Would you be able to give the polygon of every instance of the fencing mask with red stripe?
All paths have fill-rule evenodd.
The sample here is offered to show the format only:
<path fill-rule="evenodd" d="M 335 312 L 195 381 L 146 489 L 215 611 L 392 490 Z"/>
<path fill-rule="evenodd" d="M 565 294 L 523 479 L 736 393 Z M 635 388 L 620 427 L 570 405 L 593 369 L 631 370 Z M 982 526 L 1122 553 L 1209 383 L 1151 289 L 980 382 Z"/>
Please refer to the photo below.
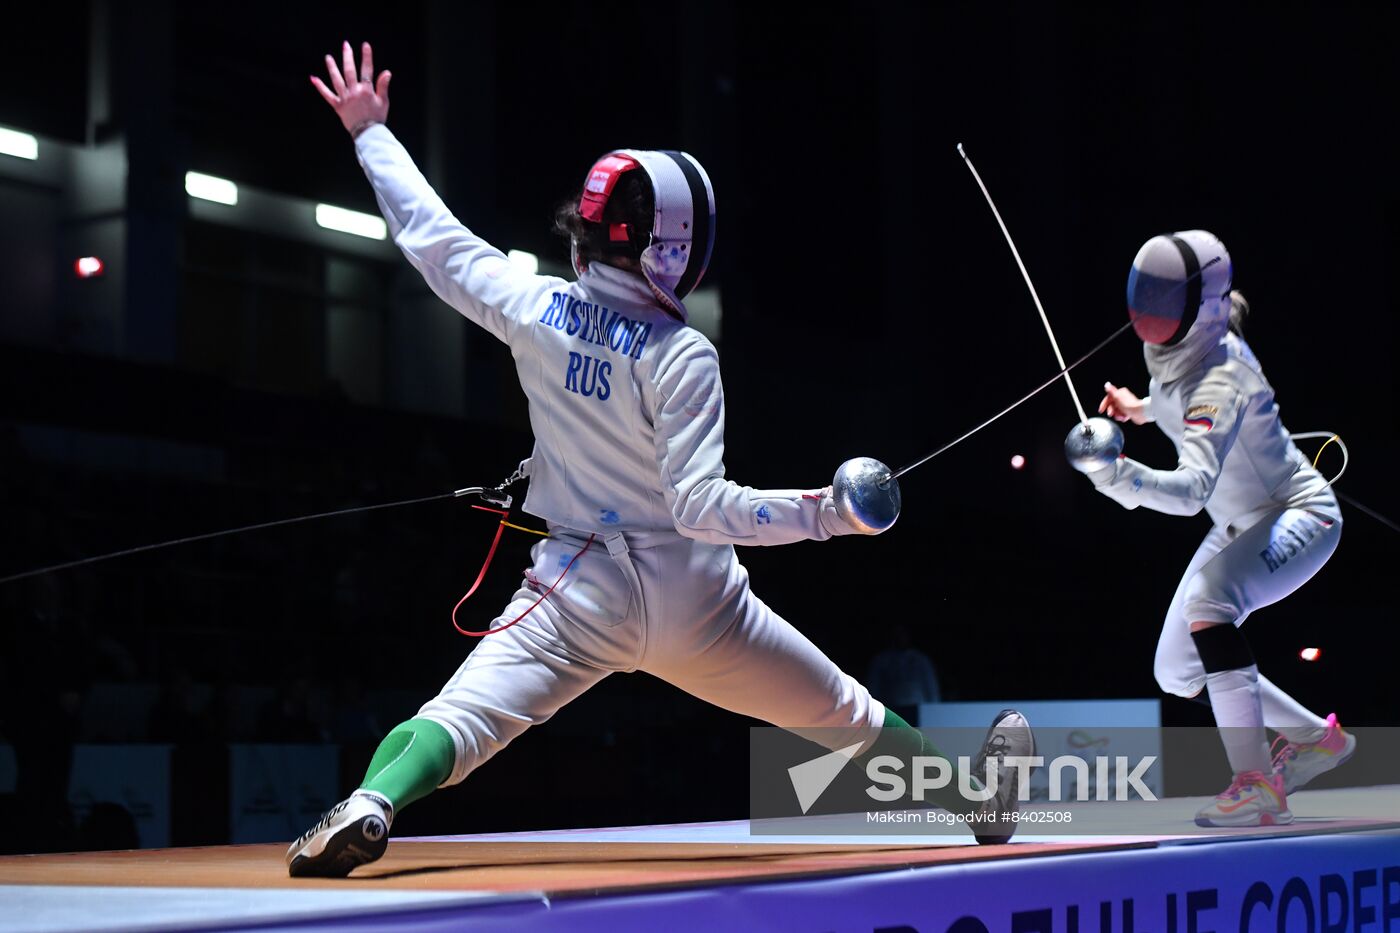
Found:
<path fill-rule="evenodd" d="M 655 297 L 667 310 L 685 320 L 686 314 L 682 299 L 698 285 L 708 265 L 713 248 L 715 224 L 715 198 L 709 177 L 698 161 L 687 153 L 676 151 L 615 150 L 598 160 L 588 173 L 579 207 L 581 216 L 590 223 L 603 223 L 606 204 L 622 174 L 642 170 L 650 181 L 654 196 L 654 220 L 650 231 L 632 231 L 624 224 L 613 224 L 607 235 L 608 241 L 641 243 L 640 265 Z M 573 262 L 577 273 L 584 273 L 575 244 Z"/>

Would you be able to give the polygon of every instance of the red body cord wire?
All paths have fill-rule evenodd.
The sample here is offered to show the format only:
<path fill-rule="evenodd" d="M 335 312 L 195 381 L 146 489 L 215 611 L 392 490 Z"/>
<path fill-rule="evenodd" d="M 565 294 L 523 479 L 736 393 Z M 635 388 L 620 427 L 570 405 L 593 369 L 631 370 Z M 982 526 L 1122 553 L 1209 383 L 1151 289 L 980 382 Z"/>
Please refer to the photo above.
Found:
<path fill-rule="evenodd" d="M 535 602 L 516 618 L 499 627 L 480 631 L 464 630 L 456 620 L 457 611 L 479 588 L 493 559 L 506 526 L 505 522 L 509 515 L 509 511 L 474 505 L 473 508 L 496 513 L 501 519 L 486 558 L 475 581 L 467 592 L 454 607 L 451 615 L 454 628 L 463 636 L 482 637 L 501 632 L 520 622 L 542 602 L 562 581 L 577 560 L 589 549 L 597 534 L 591 534 L 582 549 L 572 558 L 556 580 Z"/>

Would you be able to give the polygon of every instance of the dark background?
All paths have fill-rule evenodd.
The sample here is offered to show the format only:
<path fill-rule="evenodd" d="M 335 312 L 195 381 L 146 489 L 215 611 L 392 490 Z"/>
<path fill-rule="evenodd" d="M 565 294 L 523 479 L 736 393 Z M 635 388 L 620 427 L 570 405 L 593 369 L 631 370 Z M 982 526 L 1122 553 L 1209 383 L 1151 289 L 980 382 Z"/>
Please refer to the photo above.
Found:
<path fill-rule="evenodd" d="M 1397 187 L 1395 13 L 1363 5 L 1002 5 L 993 10 L 890 4 L 546 5 L 407 1 L 395 4 L 55 4 L 29 11 L 6 51 L 13 79 L 0 84 L 0 124 L 76 144 L 131 140 L 129 256 L 134 280 L 170 283 L 142 294 L 140 312 L 179 336 L 163 360 L 135 345 L 95 352 L 65 328 L 0 345 L 0 574 L 212 529 L 498 481 L 530 450 L 523 405 L 506 348 L 479 331 L 464 343 L 465 390 L 447 414 L 353 401 L 321 368 L 318 288 L 285 285 L 321 275 L 317 249 L 187 218 L 179 179 L 191 168 L 282 194 L 375 210 L 343 129 L 306 80 L 343 38 L 373 41 L 378 66 L 393 70 L 391 125 L 459 216 L 489 239 L 565 263 L 568 247 L 548 234 L 549 215 L 599 153 L 621 146 L 688 149 L 708 167 L 719 201 L 717 252 L 706 282 L 721 287 L 729 477 L 753 486 L 819 486 L 851 455 L 904 464 L 973 426 L 1051 375 L 1057 368 L 1022 280 L 954 144 L 967 145 L 1017 241 L 1067 357 L 1078 357 L 1124 321 L 1124 278 L 1139 243 L 1159 232 L 1201 226 L 1223 238 L 1254 311 L 1248 330 L 1292 430 L 1340 431 L 1354 455 L 1341 491 L 1394 516 L 1396 299 L 1390 270 L 1400 238 Z M 214 684 L 217 698 L 246 683 L 277 687 L 277 702 L 255 712 L 210 708 L 150 723 L 155 741 L 341 741 L 349 788 L 387 722 L 354 717 L 371 692 L 398 691 L 404 719 L 449 676 L 472 646 L 447 621 L 489 542 L 491 522 L 454 501 L 225 538 L 0 586 L 0 733 L 19 750 L 21 810 L 61 787 L 66 744 L 81 736 L 81 710 L 95 683 Z M 758 593 L 858 677 L 900 620 L 934 661 L 950 700 L 1156 696 L 1151 662 L 1161 616 L 1207 521 L 1120 509 L 1067 467 L 1059 450 L 1075 411 L 1057 387 L 903 480 L 904 515 L 885 536 L 742 552 Z M 395 831 L 437 833 L 740 817 L 746 800 L 745 722 L 646 676 L 612 677 L 458 787 L 413 807 Z M 1349 508 L 1344 545 L 1309 586 L 1246 627 L 1262 670 L 1309 705 L 1356 725 L 1393 723 L 1393 531 Z M 28 224 L 22 184 L 0 177 L 0 314 L 27 314 L 36 293 L 82 311 L 63 223 Z M 1145 390 L 1140 344 L 1129 333 L 1075 373 L 1087 406 L 1105 379 Z M 487 622 L 513 589 L 532 538 L 511 536 L 463 621 Z M 404 261 L 368 263 L 370 305 L 389 316 L 420 287 Z M 125 438 L 214 459 L 216 470 L 176 470 L 150 456 L 121 455 Z M 1158 467 L 1173 463 L 1160 431 L 1127 427 L 1128 453 Z M 19 852 L 78 845 L 54 820 L 6 844 Z M 108 438 L 113 456 L 54 457 L 73 436 Z M 258 335 L 234 355 L 222 348 L 252 306 Z M 1208 710 L 1164 700 L 1167 723 L 1209 723 Z M 93 74 L 109 75 L 112 112 L 93 119 Z M 220 842 L 217 821 L 183 839 Z M 182 775 L 175 794 L 198 794 L 198 776 Z M 1325 649 L 1319 664 L 1297 659 L 1304 644 Z"/>

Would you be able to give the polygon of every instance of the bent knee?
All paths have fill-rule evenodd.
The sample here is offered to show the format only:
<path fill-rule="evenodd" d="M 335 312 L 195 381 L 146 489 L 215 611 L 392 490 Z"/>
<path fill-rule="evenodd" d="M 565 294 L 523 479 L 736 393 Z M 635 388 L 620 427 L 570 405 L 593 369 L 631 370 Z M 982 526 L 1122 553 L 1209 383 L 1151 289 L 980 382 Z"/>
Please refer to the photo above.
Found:
<path fill-rule="evenodd" d="M 1234 593 L 1222 588 L 1213 590 L 1202 586 L 1185 602 L 1183 608 L 1183 615 L 1190 620 L 1188 628 L 1191 633 L 1214 626 L 1229 624 L 1239 624 L 1247 614 L 1246 610 Z"/>
<path fill-rule="evenodd" d="M 1193 699 L 1199 693 L 1203 686 L 1203 682 L 1198 682 L 1181 672 L 1158 665 L 1154 672 L 1156 681 L 1159 687 L 1163 692 L 1187 699 Z"/>
<path fill-rule="evenodd" d="M 1200 692 L 1204 685 L 1204 679 L 1197 666 L 1185 664 L 1182 660 L 1174 658 L 1159 649 L 1154 661 L 1154 677 L 1160 689 L 1166 693 L 1190 699 Z"/>

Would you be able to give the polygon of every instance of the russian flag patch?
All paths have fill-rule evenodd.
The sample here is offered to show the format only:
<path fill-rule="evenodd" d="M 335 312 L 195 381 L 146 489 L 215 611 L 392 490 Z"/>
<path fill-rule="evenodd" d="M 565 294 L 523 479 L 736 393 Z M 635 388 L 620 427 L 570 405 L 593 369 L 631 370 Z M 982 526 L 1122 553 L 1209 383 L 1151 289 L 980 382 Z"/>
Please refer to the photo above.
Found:
<path fill-rule="evenodd" d="M 1188 410 L 1185 415 L 1185 424 L 1189 427 L 1200 427 L 1208 431 L 1213 428 L 1215 417 L 1218 413 L 1218 407 L 1213 405 L 1198 405 Z"/>

